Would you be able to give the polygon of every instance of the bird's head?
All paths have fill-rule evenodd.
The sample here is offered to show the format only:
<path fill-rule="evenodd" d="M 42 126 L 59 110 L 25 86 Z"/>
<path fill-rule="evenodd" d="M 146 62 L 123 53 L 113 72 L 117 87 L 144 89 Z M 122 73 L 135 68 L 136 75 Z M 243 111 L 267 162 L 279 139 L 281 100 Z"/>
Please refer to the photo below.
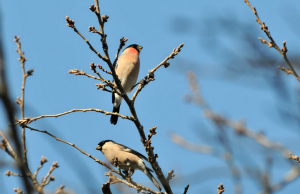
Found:
<path fill-rule="evenodd" d="M 102 151 L 102 147 L 106 144 L 104 143 L 110 142 L 114 142 L 111 140 L 104 140 L 100 142 L 99 142 L 96 148 L 96 150 L 98 150 Z"/>
<path fill-rule="evenodd" d="M 143 48 L 142 46 L 135 44 L 131 44 L 133 45 L 128 45 L 130 46 L 126 47 L 126 49 L 129 48 L 134 48 L 135 49 L 140 53 Z"/>

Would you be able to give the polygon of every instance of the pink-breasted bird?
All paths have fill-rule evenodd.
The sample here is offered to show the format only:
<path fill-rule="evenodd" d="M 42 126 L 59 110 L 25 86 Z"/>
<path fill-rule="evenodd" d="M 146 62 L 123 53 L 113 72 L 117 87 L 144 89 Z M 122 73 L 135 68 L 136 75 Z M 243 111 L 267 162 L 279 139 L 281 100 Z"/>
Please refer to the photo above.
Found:
<path fill-rule="evenodd" d="M 140 65 L 140 62 L 139 55 L 143 47 L 136 44 L 132 44 L 124 49 L 118 60 L 116 69 L 116 73 L 120 81 L 123 88 L 126 93 L 130 93 L 136 83 L 138 77 Z M 119 113 L 121 102 L 123 98 L 114 92 L 112 95 L 113 111 L 111 112 L 114 112 Z M 110 120 L 111 124 L 116 124 L 118 120 L 118 116 L 114 115 L 112 115 Z"/>

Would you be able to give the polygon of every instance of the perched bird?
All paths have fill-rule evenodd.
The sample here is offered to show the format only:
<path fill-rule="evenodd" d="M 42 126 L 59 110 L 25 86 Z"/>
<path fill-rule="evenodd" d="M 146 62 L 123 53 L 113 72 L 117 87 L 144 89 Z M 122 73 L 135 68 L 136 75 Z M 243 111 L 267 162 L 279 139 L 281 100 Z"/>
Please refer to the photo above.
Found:
<path fill-rule="evenodd" d="M 138 77 L 140 65 L 139 55 L 143 47 L 136 44 L 133 44 L 124 49 L 118 60 L 116 69 L 116 73 L 120 81 L 123 88 L 126 93 L 130 93 L 136 83 Z M 112 95 L 113 111 L 111 112 L 114 112 L 119 113 L 121 102 L 123 98 L 114 92 Z M 118 120 L 118 116 L 112 114 L 110 122 L 115 125 L 116 124 Z"/>
<path fill-rule="evenodd" d="M 153 176 L 150 171 L 154 172 L 150 168 L 146 167 L 146 166 L 143 160 L 143 159 L 147 160 L 147 158 L 143 155 L 138 152 L 127 147 L 121 144 L 119 144 L 111 140 L 103 140 L 97 145 L 96 150 L 100 150 L 111 164 L 113 164 L 117 157 L 118 160 L 120 169 L 127 171 L 130 169 L 133 170 L 137 169 L 142 171 L 142 172 L 148 176 L 148 177 L 154 184 L 160 191 L 162 189 L 161 188 L 158 182 Z"/>

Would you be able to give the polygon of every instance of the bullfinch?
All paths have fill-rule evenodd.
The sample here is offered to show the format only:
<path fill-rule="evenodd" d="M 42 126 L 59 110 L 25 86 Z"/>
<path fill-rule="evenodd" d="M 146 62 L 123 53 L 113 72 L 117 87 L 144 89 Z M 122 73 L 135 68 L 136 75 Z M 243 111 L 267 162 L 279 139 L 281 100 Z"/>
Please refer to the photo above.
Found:
<path fill-rule="evenodd" d="M 137 169 L 142 171 L 142 172 L 148 176 L 148 177 L 160 191 L 161 189 L 160 185 L 158 182 L 153 176 L 151 173 L 152 170 L 146 166 L 143 160 L 143 159 L 147 160 L 147 158 L 143 155 L 138 152 L 127 147 L 121 144 L 119 144 L 111 140 L 103 140 L 97 145 L 96 150 L 100 150 L 111 164 L 114 164 L 115 159 L 117 158 L 118 160 L 120 169 L 127 171 L 129 170 L 129 167 L 133 171 Z"/>
<path fill-rule="evenodd" d="M 143 47 L 136 44 L 133 44 L 124 49 L 118 60 L 116 69 L 116 73 L 120 81 L 123 88 L 126 93 L 130 93 L 136 83 L 138 77 L 140 66 L 140 62 L 139 55 Z M 113 112 L 119 113 L 121 102 L 123 98 L 116 93 L 112 93 Z M 114 115 L 112 115 L 110 120 L 111 124 L 116 124 L 118 120 L 118 116 Z"/>

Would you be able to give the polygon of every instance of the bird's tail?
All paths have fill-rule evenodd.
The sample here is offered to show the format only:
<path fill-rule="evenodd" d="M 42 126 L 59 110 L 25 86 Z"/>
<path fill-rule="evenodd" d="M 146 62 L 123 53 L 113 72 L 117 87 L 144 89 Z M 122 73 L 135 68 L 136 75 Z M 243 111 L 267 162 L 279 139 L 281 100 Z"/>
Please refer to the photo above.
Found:
<path fill-rule="evenodd" d="M 116 124 L 118 120 L 118 116 L 116 115 L 111 115 L 111 119 L 110 120 L 111 124 L 117 125 Z M 120 105 L 117 107 L 114 106 L 113 109 L 112 113 L 113 112 L 119 113 L 120 107 Z"/>
<path fill-rule="evenodd" d="M 159 183 L 153 176 L 150 171 L 152 170 L 146 167 L 146 170 L 144 172 L 148 177 L 161 192 L 161 187 Z"/>

